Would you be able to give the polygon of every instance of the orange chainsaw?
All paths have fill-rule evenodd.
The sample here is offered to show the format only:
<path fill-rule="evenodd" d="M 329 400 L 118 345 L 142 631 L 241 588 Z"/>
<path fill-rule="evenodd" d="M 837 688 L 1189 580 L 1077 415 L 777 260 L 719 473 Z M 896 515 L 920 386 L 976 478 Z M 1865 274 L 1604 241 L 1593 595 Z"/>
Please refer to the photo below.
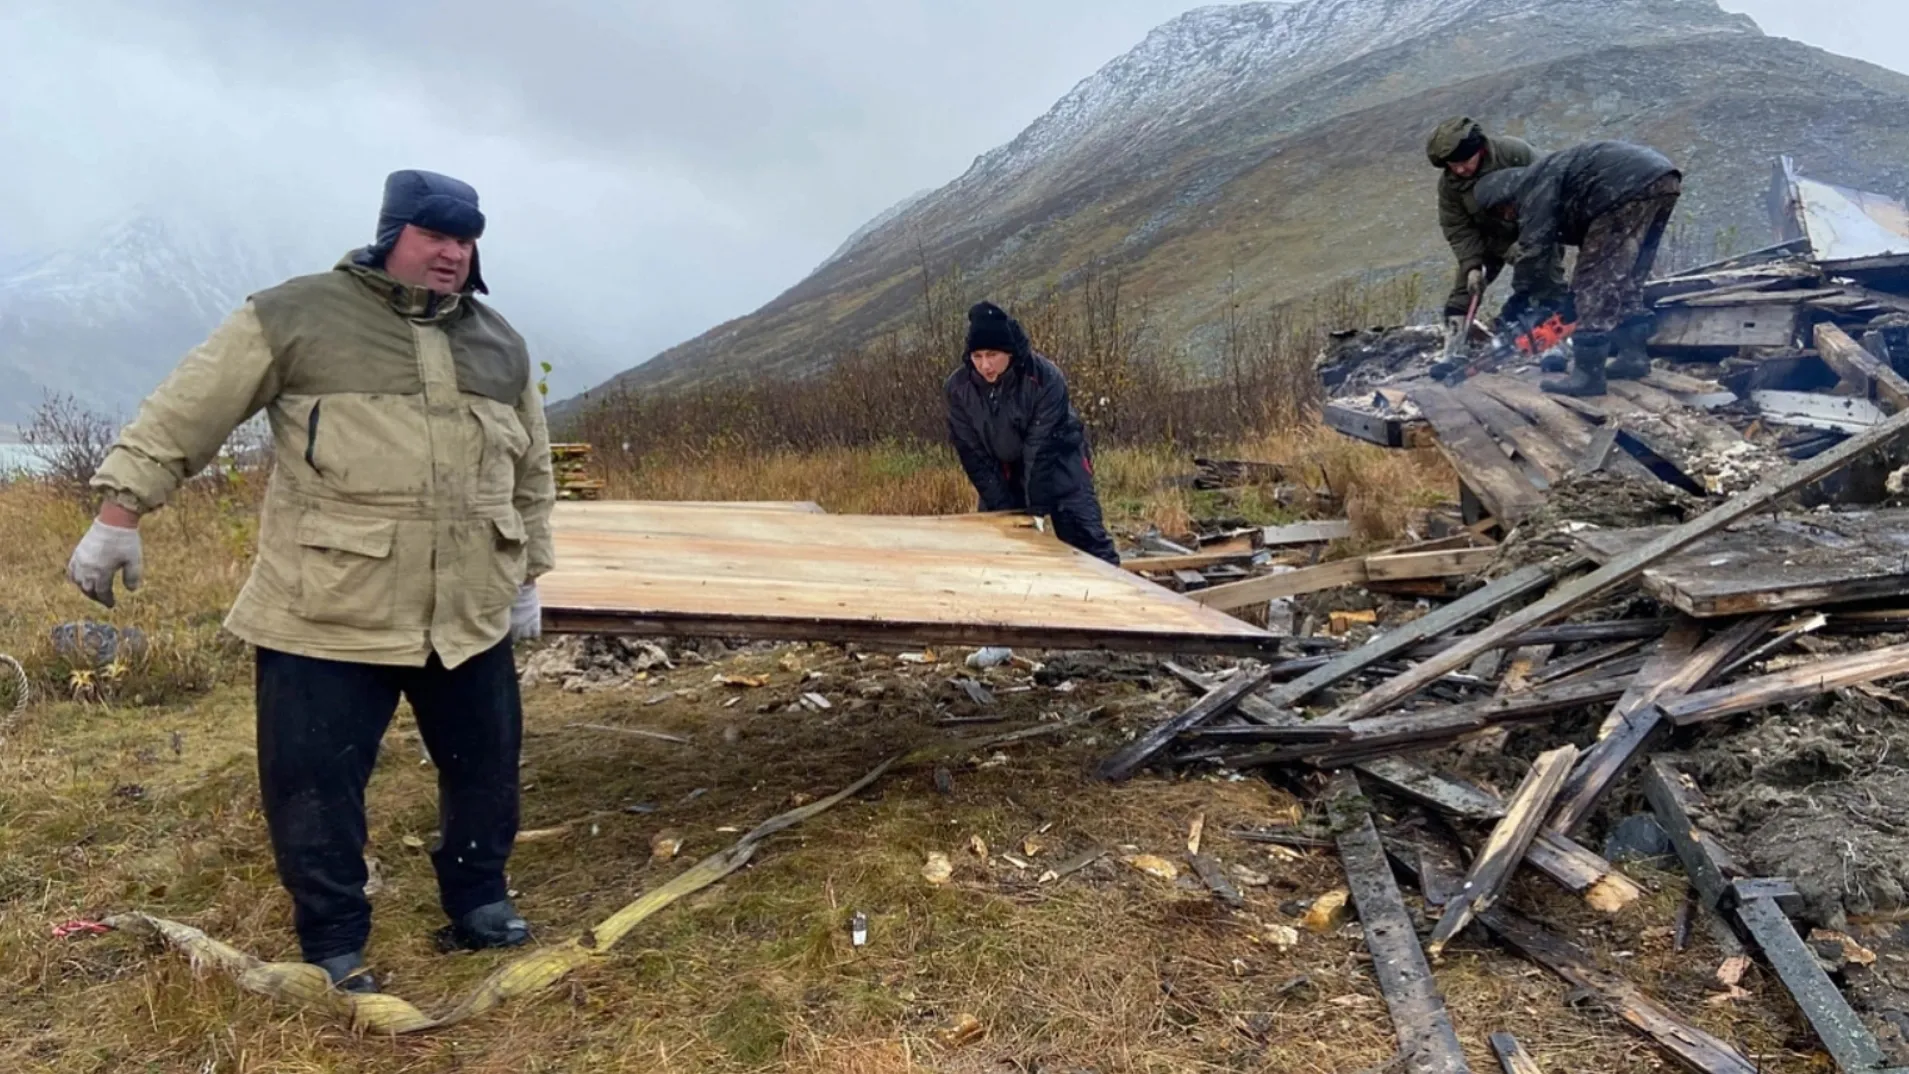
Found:
<path fill-rule="evenodd" d="M 1472 376 L 1496 370 L 1503 362 L 1515 356 L 1538 358 L 1560 346 L 1575 333 L 1575 322 L 1566 322 L 1560 314 L 1553 313 L 1546 320 L 1507 336 L 1496 336 L 1484 353 L 1466 363 L 1440 362 L 1429 371 L 1432 376 L 1449 386 L 1456 386 Z"/>

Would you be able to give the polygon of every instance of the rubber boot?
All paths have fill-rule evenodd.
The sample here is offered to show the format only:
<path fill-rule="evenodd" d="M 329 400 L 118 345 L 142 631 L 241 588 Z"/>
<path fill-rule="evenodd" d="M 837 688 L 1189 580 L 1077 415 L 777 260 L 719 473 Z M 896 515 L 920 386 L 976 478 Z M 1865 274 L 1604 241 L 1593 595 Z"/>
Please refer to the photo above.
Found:
<path fill-rule="evenodd" d="M 1646 345 L 1654 327 L 1654 316 L 1647 314 L 1627 319 L 1613 335 L 1613 355 L 1607 367 L 1607 376 L 1612 379 L 1633 380 L 1646 376 L 1653 370 Z"/>
<path fill-rule="evenodd" d="M 468 913 L 438 933 L 439 946 L 445 951 L 514 947 L 525 943 L 530 937 L 530 927 L 507 899 L 480 907 Z"/>
<path fill-rule="evenodd" d="M 1549 373 L 1563 373 L 1569 368 L 1569 359 L 1566 352 L 1561 348 L 1555 348 L 1542 356 L 1540 363 L 1541 371 Z"/>
<path fill-rule="evenodd" d="M 325 970 L 334 987 L 343 991 L 361 994 L 369 994 L 378 992 L 376 981 L 366 969 L 362 952 L 355 951 L 343 955 L 335 956 L 312 963 Z"/>
<path fill-rule="evenodd" d="M 1611 350 L 1611 336 L 1607 333 L 1578 331 L 1573 338 L 1573 371 L 1568 378 L 1546 378 L 1539 386 L 1547 393 L 1578 397 L 1600 396 L 1606 392 L 1605 364 Z"/>

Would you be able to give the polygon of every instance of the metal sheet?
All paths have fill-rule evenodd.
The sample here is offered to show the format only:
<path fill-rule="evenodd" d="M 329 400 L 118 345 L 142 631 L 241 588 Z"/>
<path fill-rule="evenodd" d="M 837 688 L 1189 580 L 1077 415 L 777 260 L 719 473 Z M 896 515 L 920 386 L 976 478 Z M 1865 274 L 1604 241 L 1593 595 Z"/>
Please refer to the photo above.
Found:
<path fill-rule="evenodd" d="M 1827 183 L 1798 175 L 1792 159 L 1786 156 L 1777 161 L 1772 205 L 1779 210 L 1779 224 L 1785 238 L 1807 238 L 1816 261 L 1844 261 L 1909 254 L 1909 207 L 1896 198 Z"/>
<path fill-rule="evenodd" d="M 1887 413 L 1874 403 L 1865 399 L 1816 393 L 1768 390 L 1750 392 L 1750 399 L 1765 419 L 1780 424 L 1853 433 L 1881 424 L 1887 419 Z"/>

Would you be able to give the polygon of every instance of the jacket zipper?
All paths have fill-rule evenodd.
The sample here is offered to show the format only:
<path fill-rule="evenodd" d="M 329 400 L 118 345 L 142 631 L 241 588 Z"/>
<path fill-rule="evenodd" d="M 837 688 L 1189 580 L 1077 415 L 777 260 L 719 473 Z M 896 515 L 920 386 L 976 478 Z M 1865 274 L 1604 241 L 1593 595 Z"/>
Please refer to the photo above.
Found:
<path fill-rule="evenodd" d="M 314 401 L 309 414 L 307 428 L 308 437 L 304 458 L 310 468 L 321 477 L 323 476 L 315 461 L 315 448 L 320 422 L 320 408 L 323 400 Z"/>

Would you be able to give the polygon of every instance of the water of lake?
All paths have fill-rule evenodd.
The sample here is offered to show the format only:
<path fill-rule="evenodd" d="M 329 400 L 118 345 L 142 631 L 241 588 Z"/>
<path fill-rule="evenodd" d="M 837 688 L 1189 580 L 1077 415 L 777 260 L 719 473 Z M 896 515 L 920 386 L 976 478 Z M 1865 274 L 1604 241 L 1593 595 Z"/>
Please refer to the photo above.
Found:
<path fill-rule="evenodd" d="M 30 473 L 43 469 L 44 464 L 38 449 L 18 443 L 0 443 L 0 474 L 24 472 Z"/>

